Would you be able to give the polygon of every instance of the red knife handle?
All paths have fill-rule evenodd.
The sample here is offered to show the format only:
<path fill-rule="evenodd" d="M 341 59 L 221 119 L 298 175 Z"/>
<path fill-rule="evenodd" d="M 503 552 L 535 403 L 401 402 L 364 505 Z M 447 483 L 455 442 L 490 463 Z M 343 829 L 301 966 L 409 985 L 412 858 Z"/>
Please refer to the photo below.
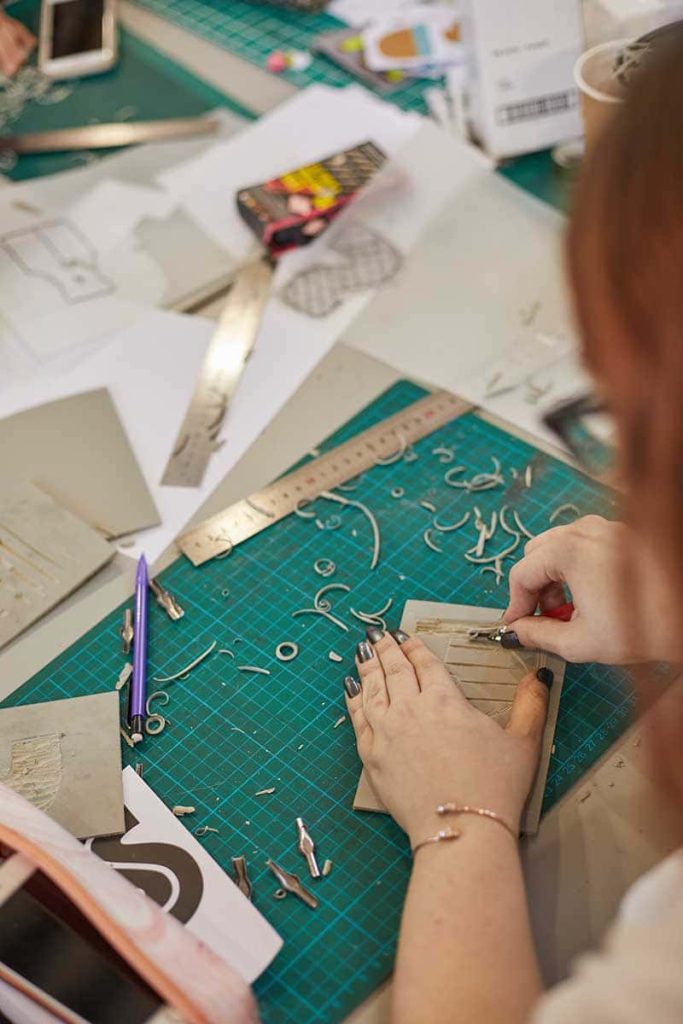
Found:
<path fill-rule="evenodd" d="M 567 622 L 572 618 L 575 608 L 572 602 L 568 602 L 556 608 L 543 612 L 543 617 L 545 617 Z"/>

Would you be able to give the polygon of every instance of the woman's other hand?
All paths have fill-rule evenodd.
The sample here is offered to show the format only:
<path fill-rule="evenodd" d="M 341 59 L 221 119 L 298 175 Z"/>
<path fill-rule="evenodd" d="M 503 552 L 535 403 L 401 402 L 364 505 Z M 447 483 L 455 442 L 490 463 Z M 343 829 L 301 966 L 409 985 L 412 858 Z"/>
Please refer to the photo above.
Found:
<path fill-rule="evenodd" d="M 567 526 L 556 527 L 537 536 L 526 545 L 524 557 L 510 570 L 510 602 L 503 618 L 525 646 L 551 651 L 572 662 L 595 662 L 621 664 L 667 657 L 672 653 L 667 631 L 676 625 L 668 622 L 666 614 L 667 601 L 662 579 L 658 579 L 654 554 L 646 552 L 635 534 L 624 525 L 590 514 Z M 567 602 L 566 588 L 570 591 L 575 610 L 569 623 L 533 615 L 538 607 L 544 613 Z M 624 592 L 625 578 L 623 568 L 626 561 L 634 569 L 631 584 L 637 590 L 626 603 Z M 639 595 L 648 596 L 641 606 Z M 633 610 L 633 618 L 624 613 Z"/>
<path fill-rule="evenodd" d="M 5 14 L 0 11 L 0 73 L 8 77 L 13 76 L 26 61 L 36 44 L 36 39 L 28 29 L 19 21 Z"/>
<path fill-rule="evenodd" d="M 508 726 L 504 728 L 469 704 L 440 660 L 417 638 L 408 638 L 398 630 L 394 637 L 379 630 L 367 631 L 372 641 L 358 645 L 357 664 L 361 685 L 351 679 L 346 680 L 347 704 L 356 734 L 358 749 L 375 791 L 414 845 L 444 827 L 444 819 L 435 814 L 437 805 L 449 801 L 492 810 L 516 829 L 535 774 L 548 701 L 549 670 L 545 684 L 532 673 L 519 684 Z"/>

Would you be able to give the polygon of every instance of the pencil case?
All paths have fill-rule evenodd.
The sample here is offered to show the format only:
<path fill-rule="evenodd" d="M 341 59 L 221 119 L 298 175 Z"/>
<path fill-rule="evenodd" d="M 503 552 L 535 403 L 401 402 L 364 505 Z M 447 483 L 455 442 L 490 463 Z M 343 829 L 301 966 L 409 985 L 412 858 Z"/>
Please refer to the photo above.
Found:
<path fill-rule="evenodd" d="M 283 174 L 266 182 L 241 189 L 235 198 L 240 215 L 274 258 L 289 250 L 308 244 L 321 234 L 338 213 L 344 208 L 373 177 L 386 161 L 386 156 L 374 143 L 367 141 L 352 148 Z"/>

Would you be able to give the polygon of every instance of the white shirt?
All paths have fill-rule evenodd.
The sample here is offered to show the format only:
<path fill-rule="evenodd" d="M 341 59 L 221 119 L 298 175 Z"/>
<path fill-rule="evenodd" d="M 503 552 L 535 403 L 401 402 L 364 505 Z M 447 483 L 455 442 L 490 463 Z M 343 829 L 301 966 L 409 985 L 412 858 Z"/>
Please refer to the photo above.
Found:
<path fill-rule="evenodd" d="M 673 854 L 635 883 L 625 896 L 618 916 L 607 936 L 602 951 L 581 957 L 573 976 L 543 997 L 532 1019 L 532 1024 L 683 1024 L 683 848 Z"/>

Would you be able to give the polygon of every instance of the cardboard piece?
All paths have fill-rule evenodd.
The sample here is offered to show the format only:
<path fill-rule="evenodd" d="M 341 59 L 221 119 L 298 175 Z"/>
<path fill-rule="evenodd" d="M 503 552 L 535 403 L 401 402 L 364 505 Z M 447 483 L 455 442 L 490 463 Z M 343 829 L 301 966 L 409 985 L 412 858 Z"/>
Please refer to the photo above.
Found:
<path fill-rule="evenodd" d="M 6 644 L 72 592 L 109 561 L 115 550 L 92 529 L 31 484 L 13 485 L 5 482 L 0 500 L 0 648 Z"/>
<path fill-rule="evenodd" d="M 31 408 L 0 421 L 0 474 L 1 478 L 34 483 L 72 513 L 106 536 L 114 538 L 160 523 L 159 516 L 108 390 L 99 389 Z"/>
<path fill-rule="evenodd" d="M 89 844 L 92 851 L 132 882 L 237 971 L 250 984 L 265 970 L 282 946 L 281 938 L 201 844 L 129 765 L 122 773 L 127 830 L 121 838 L 96 840 Z"/>
<path fill-rule="evenodd" d="M 119 726 L 119 694 L 113 690 L 105 693 L 0 710 L 0 780 L 48 815 L 77 838 L 120 834 L 124 829 L 124 823 Z"/>
<path fill-rule="evenodd" d="M 538 769 L 532 790 L 522 817 L 521 830 L 523 834 L 535 834 L 538 829 L 545 785 L 552 748 L 566 663 L 557 656 L 538 651 L 509 651 L 487 641 L 471 641 L 466 638 L 467 628 L 497 625 L 503 610 L 425 601 L 408 601 L 405 606 L 400 626 L 407 633 L 418 636 L 445 664 L 454 680 L 474 706 L 497 721 L 504 727 L 507 722 L 517 683 L 530 671 L 546 666 L 552 669 L 554 677 Z M 385 812 L 385 807 L 374 791 L 363 769 L 353 803 L 354 810 Z M 466 794 L 445 794 L 444 799 L 461 799 L 466 802 Z"/>

